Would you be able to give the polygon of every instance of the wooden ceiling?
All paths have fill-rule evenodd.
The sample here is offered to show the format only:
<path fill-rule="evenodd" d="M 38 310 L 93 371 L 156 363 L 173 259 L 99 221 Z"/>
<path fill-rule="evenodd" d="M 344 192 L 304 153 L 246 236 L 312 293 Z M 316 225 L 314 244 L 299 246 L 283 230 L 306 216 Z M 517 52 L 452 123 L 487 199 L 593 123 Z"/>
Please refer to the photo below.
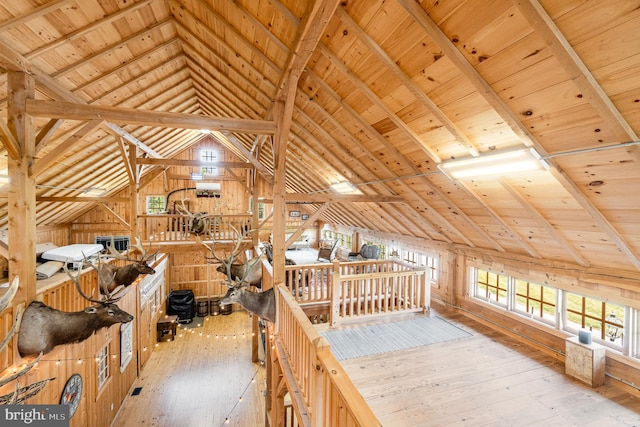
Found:
<path fill-rule="evenodd" d="M 37 185 L 37 225 L 69 223 L 92 204 L 41 201 L 46 197 L 80 197 L 86 188 L 106 188 L 112 196 L 129 184 L 124 153 L 135 144 L 151 158 L 170 158 L 198 141 L 202 125 L 221 131 L 216 136 L 231 152 L 254 163 L 265 177 L 273 173 L 273 104 L 295 56 L 311 55 L 298 80 L 287 152 L 287 192 L 328 196 L 330 184 L 347 180 L 367 196 L 400 196 L 401 203 L 336 202 L 323 212 L 324 221 L 436 242 L 587 266 L 638 272 L 640 263 L 640 49 L 640 0 L 462 0 L 318 1 L 331 19 L 317 20 L 301 40 L 298 34 L 308 21 L 312 2 L 291 0 L 21 0 L 0 4 L 0 115 L 7 124 L 8 70 L 24 70 L 36 78 L 36 100 L 27 111 L 37 116 L 37 155 L 32 169 Z M 438 163 L 529 146 L 545 158 L 549 170 L 453 181 L 438 170 Z M 0 200 L 0 229 L 8 226 L 6 190 Z M 3 148 L 0 175 L 6 175 L 6 152 Z M 6 126 L 0 126 L 3 146 L 7 148 Z M 163 166 L 147 165 L 145 174 Z"/>

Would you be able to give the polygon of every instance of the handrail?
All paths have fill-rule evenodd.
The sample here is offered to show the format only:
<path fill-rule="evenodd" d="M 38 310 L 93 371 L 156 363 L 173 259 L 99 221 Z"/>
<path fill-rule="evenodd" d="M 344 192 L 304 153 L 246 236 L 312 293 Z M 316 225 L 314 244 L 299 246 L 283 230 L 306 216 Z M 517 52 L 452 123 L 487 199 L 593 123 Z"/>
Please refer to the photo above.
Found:
<path fill-rule="evenodd" d="M 145 214 L 138 215 L 139 231 L 143 241 L 168 242 L 184 242 L 195 241 L 195 236 L 189 232 L 188 218 L 183 215 L 177 214 Z M 241 231 L 251 222 L 252 216 L 248 214 L 227 214 L 225 215 L 213 215 L 207 218 L 208 226 L 201 237 L 204 240 L 236 240 L 235 230 Z"/>
<path fill-rule="evenodd" d="M 317 332 L 287 288 L 281 285 L 276 288 L 277 317 L 275 339 L 277 343 L 276 349 L 282 348 L 286 357 L 279 357 L 280 363 L 288 363 L 287 369 L 295 379 L 295 384 L 288 383 L 290 393 L 295 389 L 303 402 L 312 426 L 318 427 L 332 425 L 378 426 L 382 425 L 332 353 L 328 342 Z"/>

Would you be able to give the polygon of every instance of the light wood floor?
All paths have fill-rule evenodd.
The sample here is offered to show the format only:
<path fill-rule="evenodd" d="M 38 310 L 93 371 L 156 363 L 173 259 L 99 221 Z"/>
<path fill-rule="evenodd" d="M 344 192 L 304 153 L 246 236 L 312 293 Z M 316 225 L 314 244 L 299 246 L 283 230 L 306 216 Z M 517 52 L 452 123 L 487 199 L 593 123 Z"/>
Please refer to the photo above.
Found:
<path fill-rule="evenodd" d="M 460 315 L 444 309 L 436 314 L 472 333 L 472 337 L 373 356 L 341 361 L 342 365 L 384 426 L 395 427 L 412 426 L 510 426 L 640 426 L 640 399 L 625 392 L 614 385 L 615 381 L 607 377 L 605 385 L 595 389 L 564 375 L 564 364 L 554 358 Z"/>
<path fill-rule="evenodd" d="M 200 316 L 193 319 L 203 325 L 199 328 L 179 329 L 179 336 L 173 341 L 163 342 L 158 345 L 133 386 L 142 388 L 139 395 L 127 397 L 112 426 L 116 427 L 171 427 L 264 426 L 264 412 L 265 368 L 251 362 L 251 320 L 246 312 L 242 311 L 226 315 L 208 316 L 204 322 Z M 225 424 L 225 418 L 229 418 L 229 424 Z"/>
<path fill-rule="evenodd" d="M 385 427 L 422 426 L 640 426 L 640 399 L 616 387 L 610 378 L 604 386 L 593 389 L 565 375 L 563 364 L 554 358 L 493 330 L 447 310 L 439 309 L 436 314 L 472 333 L 472 337 L 405 350 L 343 361 L 343 366 Z M 250 361 L 250 320 L 246 312 L 235 312 L 228 316 L 210 316 L 203 327 L 184 333 L 173 342 L 160 343 L 134 386 L 143 388 L 139 395 L 128 397 L 113 424 L 118 427 L 137 426 L 174 427 L 223 426 L 227 416 L 232 426 L 251 427 L 264 426 L 264 368 Z M 256 383 L 250 382 L 256 372 Z"/>

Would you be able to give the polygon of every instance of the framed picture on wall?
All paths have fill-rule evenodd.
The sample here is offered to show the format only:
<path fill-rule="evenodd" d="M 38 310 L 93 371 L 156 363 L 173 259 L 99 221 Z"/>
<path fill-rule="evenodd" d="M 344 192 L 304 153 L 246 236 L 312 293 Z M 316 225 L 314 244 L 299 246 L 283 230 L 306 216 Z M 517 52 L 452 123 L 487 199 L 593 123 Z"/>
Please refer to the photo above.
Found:
<path fill-rule="evenodd" d="M 302 214 L 301 219 L 303 220 L 307 220 L 309 217 L 309 215 L 307 214 Z"/>
<path fill-rule="evenodd" d="M 300 211 L 290 211 L 289 214 L 290 217 L 300 217 L 301 213 Z"/>

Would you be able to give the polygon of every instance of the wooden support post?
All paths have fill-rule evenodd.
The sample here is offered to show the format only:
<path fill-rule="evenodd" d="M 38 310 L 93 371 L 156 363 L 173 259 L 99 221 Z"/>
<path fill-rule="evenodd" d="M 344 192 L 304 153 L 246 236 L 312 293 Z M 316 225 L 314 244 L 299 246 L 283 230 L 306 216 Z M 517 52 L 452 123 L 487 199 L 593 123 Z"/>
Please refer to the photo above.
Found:
<path fill-rule="evenodd" d="M 34 162 L 35 148 L 35 123 L 33 117 L 25 112 L 27 99 L 33 99 L 35 95 L 35 84 L 32 76 L 23 72 L 8 71 L 8 127 L 17 142 L 19 151 L 16 159 L 8 156 L 8 171 L 11 183 L 8 194 L 8 239 L 9 283 L 18 275 L 20 283 L 19 291 L 14 301 L 18 303 L 23 302 L 28 304 L 36 298 L 36 278 L 34 273 L 36 265 L 36 203 L 35 178 L 28 172 Z"/>
<path fill-rule="evenodd" d="M 139 176 L 138 168 L 136 164 L 137 148 L 136 146 L 129 146 L 129 156 L 130 168 L 133 175 L 129 185 L 130 193 L 130 210 L 131 214 L 130 223 L 130 238 L 132 242 L 140 233 L 138 217 L 138 198 Z M 147 240 L 148 236 L 141 236 L 141 241 Z"/>

